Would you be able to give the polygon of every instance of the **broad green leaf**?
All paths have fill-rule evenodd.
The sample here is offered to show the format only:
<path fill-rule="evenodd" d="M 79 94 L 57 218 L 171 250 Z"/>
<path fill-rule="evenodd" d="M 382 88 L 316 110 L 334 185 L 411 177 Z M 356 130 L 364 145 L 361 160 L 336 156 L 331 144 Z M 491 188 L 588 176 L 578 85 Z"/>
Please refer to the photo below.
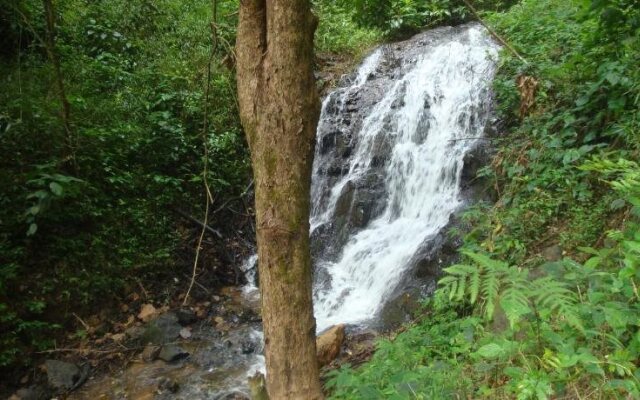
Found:
<path fill-rule="evenodd" d="M 55 182 L 51 182 L 49 185 L 49 189 L 50 188 L 52 193 L 57 196 L 62 196 L 63 192 L 63 188 L 59 183 Z"/>
<path fill-rule="evenodd" d="M 477 350 L 477 354 L 484 358 L 496 358 L 503 354 L 503 350 L 502 347 L 495 343 L 491 343 L 481 347 Z"/>

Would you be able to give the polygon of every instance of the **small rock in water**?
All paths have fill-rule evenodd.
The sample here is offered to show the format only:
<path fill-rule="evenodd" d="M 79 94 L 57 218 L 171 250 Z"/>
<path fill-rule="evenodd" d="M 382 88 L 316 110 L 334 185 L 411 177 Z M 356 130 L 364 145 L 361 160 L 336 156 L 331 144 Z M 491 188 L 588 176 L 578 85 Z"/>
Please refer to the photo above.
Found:
<path fill-rule="evenodd" d="M 187 358 L 189 355 L 189 353 L 177 346 L 169 344 L 162 347 L 158 356 L 158 358 L 166 362 L 175 362 Z"/>
<path fill-rule="evenodd" d="M 185 339 L 189 339 L 192 336 L 191 329 L 185 327 L 181 329 L 179 334 L 181 338 Z"/>
<path fill-rule="evenodd" d="M 141 355 L 142 360 L 146 362 L 151 362 L 157 359 L 160 352 L 160 347 L 158 346 L 151 345 L 147 345 L 142 352 Z"/>
<path fill-rule="evenodd" d="M 183 326 L 190 325 L 196 322 L 198 318 L 197 317 L 196 313 L 192 310 L 187 308 L 183 308 L 176 311 L 176 313 L 179 324 Z"/>
<path fill-rule="evenodd" d="M 228 331 L 229 329 L 230 328 L 228 323 L 222 317 L 218 316 L 217 315 L 214 319 L 215 328 L 221 331 Z"/>
<path fill-rule="evenodd" d="M 241 343 L 241 348 L 242 354 L 250 354 L 255 352 L 256 348 L 256 344 L 249 340 L 243 340 Z"/>
<path fill-rule="evenodd" d="M 178 322 L 178 317 L 174 314 L 169 312 L 161 315 L 149 324 L 144 333 L 143 337 L 144 343 L 151 343 L 161 345 L 173 341 L 179 337 L 182 328 Z"/>

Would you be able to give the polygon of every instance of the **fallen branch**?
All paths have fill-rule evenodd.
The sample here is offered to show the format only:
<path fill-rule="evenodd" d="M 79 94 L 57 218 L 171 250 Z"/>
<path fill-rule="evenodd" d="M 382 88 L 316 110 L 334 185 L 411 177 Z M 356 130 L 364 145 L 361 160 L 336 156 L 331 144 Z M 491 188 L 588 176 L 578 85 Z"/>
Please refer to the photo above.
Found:
<path fill-rule="evenodd" d="M 254 181 L 253 178 L 250 182 L 240 195 L 236 197 L 231 198 L 227 200 L 221 205 L 212 212 L 212 214 L 215 214 L 219 212 L 226 207 L 229 203 L 233 201 L 242 199 L 247 193 L 252 186 L 253 186 Z"/>
<path fill-rule="evenodd" d="M 453 142 L 465 140 L 493 140 L 493 138 L 483 137 L 463 137 L 465 138 L 451 139 L 450 138 L 449 142 Z"/>
<path fill-rule="evenodd" d="M 479 15 L 477 11 L 473 5 L 467 0 L 462 0 L 467 6 L 475 17 L 489 32 L 489 33 L 513 54 L 525 64 L 529 64 L 527 60 L 522 57 L 513 47 L 487 24 L 483 20 Z"/>
<path fill-rule="evenodd" d="M 36 354 L 42 354 L 59 353 L 68 352 L 79 353 L 83 353 L 108 354 L 119 353 L 131 351 L 135 351 L 144 349 L 144 347 L 136 347 L 128 348 L 123 348 L 108 350 L 83 349 L 64 348 L 45 350 L 36 352 Z"/>
<path fill-rule="evenodd" d="M 203 290 L 208 294 L 211 294 L 211 292 L 204 286 L 196 280 L 194 280 L 194 284 L 201 288 Z M 187 279 L 191 280 L 191 277 L 186 274 L 183 274 L 183 276 Z"/>
<path fill-rule="evenodd" d="M 75 312 L 71 314 L 81 323 L 81 324 L 85 329 L 85 331 L 89 332 L 91 328 L 85 321 L 83 321 Z"/>
<path fill-rule="evenodd" d="M 195 218 L 183 211 L 179 209 L 174 209 L 172 210 L 181 216 L 185 219 L 197 225 L 207 231 L 215 235 L 219 238 L 223 238 L 222 234 L 217 230 L 208 225 L 207 225 Z"/>

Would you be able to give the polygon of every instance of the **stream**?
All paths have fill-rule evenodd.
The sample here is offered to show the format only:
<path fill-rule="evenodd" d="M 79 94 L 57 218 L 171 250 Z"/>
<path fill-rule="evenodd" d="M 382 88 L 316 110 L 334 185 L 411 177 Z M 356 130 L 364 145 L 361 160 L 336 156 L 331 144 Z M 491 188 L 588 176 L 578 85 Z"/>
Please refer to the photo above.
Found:
<path fill-rule="evenodd" d="M 346 323 L 353 329 L 381 328 L 381 316 L 392 300 L 406 291 L 409 284 L 423 296 L 434 290 L 438 270 L 415 278 L 412 272 L 429 262 L 437 262 L 444 232 L 456 213 L 473 199 L 465 192 L 468 160 L 484 144 L 482 138 L 491 118 L 491 86 L 499 47 L 479 24 L 468 24 L 457 27 L 443 27 L 419 34 L 406 41 L 381 46 L 364 59 L 357 71 L 344 77 L 337 88 L 324 98 L 318 130 L 312 181 L 311 244 L 314 263 L 314 309 L 319 332 L 337 323 Z M 176 363 L 134 363 L 119 375 L 100 378 L 89 382 L 72 397 L 85 399 L 233 399 L 247 398 L 246 377 L 264 368 L 259 317 L 234 320 L 230 312 L 227 325 L 204 322 L 192 328 L 193 337 L 181 345 L 191 356 Z M 257 257 L 252 256 L 241 266 L 250 284 L 231 292 L 219 310 L 252 310 L 259 299 L 255 281 Z M 180 385 L 161 385 L 168 380 Z"/>

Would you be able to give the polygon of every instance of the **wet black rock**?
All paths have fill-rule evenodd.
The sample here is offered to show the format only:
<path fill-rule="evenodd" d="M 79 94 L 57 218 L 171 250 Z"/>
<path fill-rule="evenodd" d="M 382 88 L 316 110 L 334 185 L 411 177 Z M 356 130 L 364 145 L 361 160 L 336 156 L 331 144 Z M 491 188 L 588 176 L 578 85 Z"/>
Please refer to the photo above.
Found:
<path fill-rule="evenodd" d="M 255 352 L 257 347 L 257 345 L 253 342 L 249 340 L 243 340 L 241 343 L 241 350 L 242 354 L 251 354 Z"/>
<path fill-rule="evenodd" d="M 410 288 L 410 289 L 398 295 L 394 298 L 387 302 L 381 313 L 380 318 L 381 322 L 380 326 L 385 329 L 394 329 L 399 327 L 403 324 L 409 322 L 413 319 L 420 308 L 420 302 L 424 295 L 419 288 Z"/>
<path fill-rule="evenodd" d="M 183 326 L 187 326 L 192 324 L 196 322 L 198 319 L 195 312 L 193 310 L 186 308 L 182 308 L 176 311 L 176 315 L 178 320 L 178 323 Z"/>

